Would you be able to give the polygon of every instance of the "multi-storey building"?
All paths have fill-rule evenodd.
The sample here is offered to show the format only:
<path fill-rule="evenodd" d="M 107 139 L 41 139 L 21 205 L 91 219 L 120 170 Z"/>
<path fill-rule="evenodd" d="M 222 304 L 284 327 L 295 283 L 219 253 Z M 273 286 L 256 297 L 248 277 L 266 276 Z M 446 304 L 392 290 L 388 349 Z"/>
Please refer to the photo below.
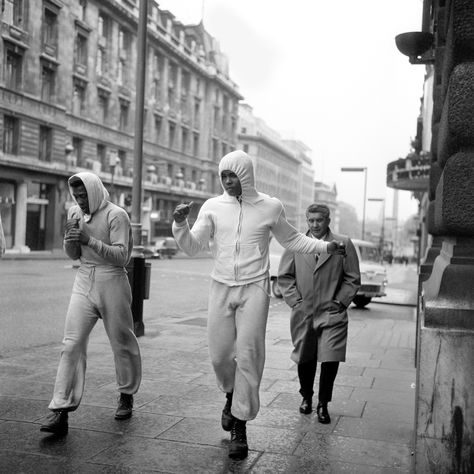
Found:
<path fill-rule="evenodd" d="M 303 161 L 303 150 L 308 150 L 306 146 L 300 142 L 284 141 L 278 133 L 272 129 L 261 119 L 253 115 L 252 108 L 247 104 L 240 104 L 239 113 L 239 130 L 238 139 L 240 148 L 249 153 L 254 163 L 256 184 L 258 190 L 271 196 L 279 198 L 284 205 L 287 218 L 289 222 L 298 228 L 301 224 L 301 207 L 302 182 L 307 188 L 307 179 L 302 180 L 302 175 L 310 175 L 308 157 Z"/>
<path fill-rule="evenodd" d="M 285 139 L 284 142 L 288 147 L 292 149 L 299 158 L 301 165 L 299 168 L 298 187 L 298 197 L 296 221 L 296 226 L 298 230 L 303 231 L 307 230 L 305 211 L 309 205 L 313 203 L 314 170 L 311 155 L 310 157 L 311 150 L 308 146 L 299 140 L 291 139 Z"/>
<path fill-rule="evenodd" d="M 0 51 L 2 67 L 0 73 L 0 205 L 8 247 L 18 249 L 52 249 L 61 247 L 62 230 L 67 210 L 71 203 L 67 187 L 67 177 L 81 170 L 91 170 L 99 175 L 110 192 L 113 200 L 127 209 L 131 203 L 136 83 L 138 0 L 6 0 L 2 3 Z M 170 233 L 171 213 L 177 202 L 192 200 L 198 205 L 220 190 L 217 179 L 217 161 L 222 155 L 236 147 L 239 92 L 235 83 L 229 78 L 227 60 L 215 39 L 208 34 L 202 25 L 183 25 L 168 11 L 160 10 L 157 3 L 151 1 L 148 19 L 143 149 L 144 182 L 143 186 L 142 225 L 148 239 Z"/>

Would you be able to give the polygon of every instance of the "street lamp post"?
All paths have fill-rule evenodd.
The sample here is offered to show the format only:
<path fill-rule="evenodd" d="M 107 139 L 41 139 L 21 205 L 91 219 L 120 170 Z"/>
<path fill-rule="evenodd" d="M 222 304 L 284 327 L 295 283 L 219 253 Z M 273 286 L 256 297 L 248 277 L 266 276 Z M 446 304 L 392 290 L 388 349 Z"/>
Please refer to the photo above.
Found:
<path fill-rule="evenodd" d="M 365 220 L 366 216 L 367 184 L 367 167 L 342 167 L 340 172 L 364 172 L 364 181 L 363 206 L 362 229 L 362 240 L 365 240 Z"/>
<path fill-rule="evenodd" d="M 381 257 L 383 258 L 384 251 L 385 235 L 385 198 L 368 198 L 369 203 L 370 202 L 381 202 L 382 204 L 382 221 L 381 225 L 380 242 L 379 244 Z"/>
<path fill-rule="evenodd" d="M 127 269 L 131 275 L 132 303 L 132 311 L 134 323 L 134 332 L 137 337 L 144 335 L 143 310 L 143 303 L 146 293 L 145 285 L 147 284 L 145 260 L 143 252 L 142 239 L 141 209 L 142 201 L 142 181 L 144 105 L 146 61 L 147 18 L 148 0 L 140 0 L 137 39 L 137 65 L 136 88 L 135 117 L 134 151 L 132 197 L 132 205 L 131 222 L 133 238 L 132 264 Z"/>

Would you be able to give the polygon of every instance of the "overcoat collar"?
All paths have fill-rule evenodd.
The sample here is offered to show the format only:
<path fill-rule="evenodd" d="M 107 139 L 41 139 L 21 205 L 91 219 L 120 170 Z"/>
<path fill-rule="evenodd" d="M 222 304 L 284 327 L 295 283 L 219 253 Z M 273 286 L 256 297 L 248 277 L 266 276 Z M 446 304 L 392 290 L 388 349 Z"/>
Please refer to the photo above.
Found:
<path fill-rule="evenodd" d="M 331 258 L 331 254 L 325 253 L 321 253 L 315 266 L 315 254 L 304 254 L 303 256 L 305 261 L 314 272 L 316 271 L 323 265 Z M 330 229 L 329 228 L 324 240 L 329 242 L 335 239 Z M 306 234 L 308 236 L 312 236 L 309 229 Z"/>

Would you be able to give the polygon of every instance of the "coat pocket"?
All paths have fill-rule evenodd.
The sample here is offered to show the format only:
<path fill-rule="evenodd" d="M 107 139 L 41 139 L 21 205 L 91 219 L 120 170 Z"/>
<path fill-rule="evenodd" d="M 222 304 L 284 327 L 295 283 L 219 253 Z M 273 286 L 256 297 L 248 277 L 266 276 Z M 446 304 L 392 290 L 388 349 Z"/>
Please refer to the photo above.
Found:
<path fill-rule="evenodd" d="M 326 328 L 346 325 L 348 322 L 348 317 L 347 312 L 348 311 L 344 310 L 340 312 L 332 312 L 326 311 L 324 312 L 314 320 L 314 327 Z"/>

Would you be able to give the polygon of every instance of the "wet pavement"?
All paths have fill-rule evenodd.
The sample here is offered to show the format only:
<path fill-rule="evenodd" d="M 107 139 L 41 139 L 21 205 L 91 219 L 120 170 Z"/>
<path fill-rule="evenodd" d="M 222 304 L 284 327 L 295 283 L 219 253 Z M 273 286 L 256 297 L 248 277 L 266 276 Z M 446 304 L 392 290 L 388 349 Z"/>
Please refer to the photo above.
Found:
<path fill-rule="evenodd" d="M 143 360 L 143 382 L 136 398 L 133 418 L 125 421 L 115 421 L 116 396 L 113 357 L 103 328 L 99 323 L 92 333 L 89 344 L 85 394 L 80 408 L 70 415 L 69 435 L 60 438 L 38 431 L 48 412 L 47 406 L 52 393 L 60 346 L 56 344 L 11 353 L 0 359 L 0 473 L 139 473 L 150 472 L 173 473 L 213 473 L 236 472 L 263 473 L 411 473 L 415 371 L 414 366 L 415 326 L 413 303 L 416 274 L 409 274 L 410 281 L 405 284 L 402 276 L 389 304 L 371 303 L 368 310 L 351 310 L 347 360 L 339 369 L 332 402 L 328 407 L 333 421 L 328 426 L 318 423 L 316 414 L 302 415 L 297 411 L 300 401 L 295 364 L 289 359 L 291 348 L 288 324 L 288 308 L 279 300 L 272 299 L 266 337 L 267 355 L 261 390 L 261 409 L 256 419 L 248 423 L 249 457 L 243 461 L 231 461 L 227 456 L 229 435 L 220 428 L 220 414 L 226 399 L 216 386 L 207 351 L 205 313 L 202 309 L 176 317 L 161 317 L 146 323 L 146 335 L 139 339 Z"/>

